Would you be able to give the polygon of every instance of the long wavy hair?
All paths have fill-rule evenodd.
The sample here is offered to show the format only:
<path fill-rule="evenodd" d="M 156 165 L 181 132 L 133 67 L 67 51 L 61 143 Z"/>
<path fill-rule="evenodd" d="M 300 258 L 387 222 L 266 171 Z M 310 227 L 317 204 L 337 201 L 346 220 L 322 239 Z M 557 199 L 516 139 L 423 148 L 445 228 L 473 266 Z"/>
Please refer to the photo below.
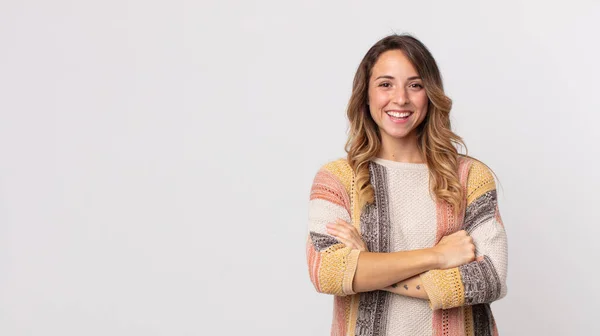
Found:
<path fill-rule="evenodd" d="M 356 175 L 355 187 L 358 192 L 358 204 L 361 210 L 366 204 L 374 202 L 374 191 L 370 182 L 369 163 L 380 151 L 382 145 L 379 128 L 372 118 L 367 104 L 369 81 L 372 74 L 372 69 L 382 53 L 391 50 L 401 50 L 415 68 L 422 80 L 429 102 L 426 117 L 417 128 L 418 147 L 429 169 L 430 179 L 430 191 L 435 200 L 441 199 L 452 205 L 456 216 L 462 209 L 463 200 L 465 196 L 458 177 L 459 156 L 470 157 L 459 153 L 456 146 L 467 148 L 462 138 L 452 131 L 449 117 L 452 104 L 452 100 L 445 95 L 441 76 L 436 61 L 426 47 L 420 41 L 408 34 L 394 34 L 381 39 L 370 48 L 359 65 L 354 78 L 352 92 L 347 109 L 347 116 L 350 122 L 347 142 L 345 147 L 348 162 Z"/>

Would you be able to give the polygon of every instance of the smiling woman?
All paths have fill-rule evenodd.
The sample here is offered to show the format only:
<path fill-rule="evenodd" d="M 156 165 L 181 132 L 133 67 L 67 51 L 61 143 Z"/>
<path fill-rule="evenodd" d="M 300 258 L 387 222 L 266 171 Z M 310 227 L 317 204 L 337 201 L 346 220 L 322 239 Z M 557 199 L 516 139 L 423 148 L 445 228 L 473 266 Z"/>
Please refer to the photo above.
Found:
<path fill-rule="evenodd" d="M 373 66 L 367 103 L 370 108 L 370 114 L 381 132 L 381 137 L 394 138 L 404 142 L 409 141 L 408 135 L 423 121 L 427 113 L 428 99 L 422 84 L 422 80 L 418 75 L 415 68 L 401 50 L 390 50 L 383 53 Z M 411 105 L 407 106 L 410 101 Z"/>
<path fill-rule="evenodd" d="M 450 119 L 451 100 L 444 94 L 441 76 L 434 58 L 421 42 L 409 35 L 391 35 L 377 42 L 365 55 L 356 73 L 347 112 L 351 130 L 346 145 L 347 157 L 327 163 L 316 174 L 310 194 L 307 251 L 310 278 L 318 292 L 334 295 L 334 313 L 331 335 L 497 335 L 498 331 L 489 304 L 506 295 L 507 246 L 504 228 L 499 212 L 494 178 L 490 169 L 483 163 L 469 156 L 458 153 L 457 145 L 466 147 L 461 138 L 451 130 Z"/>

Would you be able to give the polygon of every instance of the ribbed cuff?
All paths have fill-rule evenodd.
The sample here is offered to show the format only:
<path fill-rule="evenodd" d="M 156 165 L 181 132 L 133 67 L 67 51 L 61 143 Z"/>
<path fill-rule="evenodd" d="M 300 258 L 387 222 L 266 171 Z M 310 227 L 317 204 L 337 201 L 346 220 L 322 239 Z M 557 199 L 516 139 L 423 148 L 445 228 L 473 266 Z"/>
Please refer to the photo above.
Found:
<path fill-rule="evenodd" d="M 344 272 L 342 287 L 342 290 L 345 295 L 349 295 L 356 294 L 353 290 L 353 281 L 357 266 L 358 257 L 359 257 L 360 250 L 356 249 L 352 249 L 346 258 L 346 266 Z"/>
<path fill-rule="evenodd" d="M 464 305 L 464 287 L 461 278 L 460 272 L 458 268 L 451 268 L 453 269 L 441 270 L 433 270 L 423 273 L 420 278 L 429 298 L 429 305 L 432 310 L 441 309 L 447 309 Z"/>

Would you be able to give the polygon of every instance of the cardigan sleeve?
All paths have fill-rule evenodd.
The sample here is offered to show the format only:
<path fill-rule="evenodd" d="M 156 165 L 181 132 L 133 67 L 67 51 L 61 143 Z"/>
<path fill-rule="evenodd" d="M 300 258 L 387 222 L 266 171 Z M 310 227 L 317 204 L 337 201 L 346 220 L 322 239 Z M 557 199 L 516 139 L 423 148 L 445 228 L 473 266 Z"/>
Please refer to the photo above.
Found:
<path fill-rule="evenodd" d="M 432 270 L 422 274 L 421 279 L 430 299 L 430 305 L 432 309 L 447 309 L 461 306 L 492 302 L 503 298 L 507 292 L 506 284 L 508 255 L 507 250 L 507 237 L 498 207 L 496 187 L 493 176 L 488 168 L 479 162 L 475 161 L 470 168 L 467 185 L 467 205 L 463 227 L 473 238 L 476 249 L 476 260 L 458 267 L 445 270 Z"/>
<path fill-rule="evenodd" d="M 333 222 L 338 218 L 351 223 L 350 199 L 348 189 L 344 184 L 348 180 L 340 177 L 340 169 L 336 169 L 335 165 L 324 165 L 317 173 L 312 184 L 309 203 L 308 234 L 306 245 L 306 253 L 310 279 L 317 292 L 342 296 L 355 294 L 352 288 L 352 284 L 357 265 L 359 250 L 347 247 L 334 237 L 328 234 L 325 225 Z"/>

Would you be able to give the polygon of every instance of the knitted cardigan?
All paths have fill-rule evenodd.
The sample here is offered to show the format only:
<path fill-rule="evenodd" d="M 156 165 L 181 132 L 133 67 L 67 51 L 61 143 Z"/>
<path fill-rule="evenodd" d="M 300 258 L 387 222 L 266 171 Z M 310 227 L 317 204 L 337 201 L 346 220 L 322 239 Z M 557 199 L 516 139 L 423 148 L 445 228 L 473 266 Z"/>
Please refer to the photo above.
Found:
<path fill-rule="evenodd" d="M 506 235 L 498 207 L 496 188 L 493 176 L 486 166 L 475 160 L 460 155 L 458 171 L 460 182 L 466 194 L 464 212 L 455 218 L 451 205 L 442 200 L 436 202 L 437 221 L 436 244 L 445 236 L 462 229 L 470 231 L 481 225 L 493 225 L 490 235 L 476 245 L 487 247 L 476 251 L 477 260 L 462 266 L 444 270 L 431 270 L 421 275 L 421 280 L 428 294 L 433 315 L 433 335 L 460 336 L 498 335 L 496 324 L 489 304 L 506 296 L 507 249 Z M 387 205 L 377 201 L 378 195 L 375 189 L 375 201 L 361 212 L 356 201 L 359 196 L 354 188 L 355 176 L 346 159 L 340 159 L 323 165 L 315 176 L 310 194 L 311 205 L 309 209 L 309 232 L 306 243 L 306 253 L 310 279 L 318 292 L 334 295 L 333 317 L 331 335 L 385 335 L 382 325 L 387 317 L 382 314 L 385 295 L 399 295 L 381 291 L 358 293 L 353 292 L 352 285 L 360 251 L 346 246 L 326 232 L 325 225 L 339 218 L 351 223 L 363 234 L 374 227 L 378 227 L 375 231 L 391 224 L 384 221 L 385 216 L 364 215 L 367 213 L 382 213 Z M 387 252 L 384 233 L 368 249 L 374 252 Z M 375 187 L 377 177 L 370 163 L 371 181 Z"/>

